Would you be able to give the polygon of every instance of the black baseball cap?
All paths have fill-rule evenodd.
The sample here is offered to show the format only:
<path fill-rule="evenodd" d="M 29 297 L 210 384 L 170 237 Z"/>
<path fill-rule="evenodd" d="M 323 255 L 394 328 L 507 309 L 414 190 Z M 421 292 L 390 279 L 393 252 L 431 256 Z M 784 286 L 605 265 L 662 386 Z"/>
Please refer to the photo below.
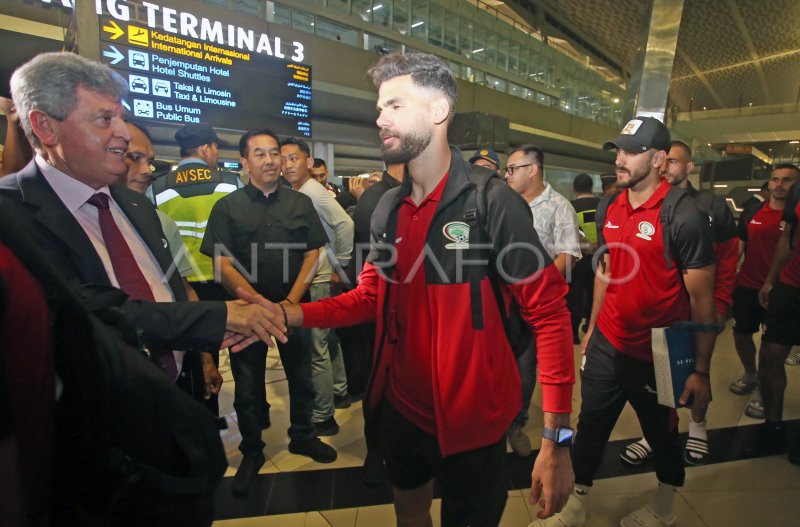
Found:
<path fill-rule="evenodd" d="M 174 137 L 181 148 L 193 148 L 202 145 L 216 143 L 220 146 L 228 146 L 228 143 L 219 138 L 213 128 L 209 125 L 201 123 L 194 123 L 185 125 L 176 132 Z"/>
<path fill-rule="evenodd" d="M 480 159 L 484 159 L 494 164 L 495 168 L 499 168 L 499 157 L 497 153 L 493 150 L 488 148 L 482 148 L 477 150 L 474 154 L 468 161 L 472 165 L 476 160 Z"/>
<path fill-rule="evenodd" d="M 603 150 L 610 150 L 618 148 L 629 153 L 638 153 L 646 151 L 652 148 L 658 150 L 663 150 L 667 152 L 671 149 L 671 137 L 669 132 L 665 125 L 656 118 L 639 116 L 629 121 L 622 130 L 617 138 L 606 142 L 603 146 Z"/>

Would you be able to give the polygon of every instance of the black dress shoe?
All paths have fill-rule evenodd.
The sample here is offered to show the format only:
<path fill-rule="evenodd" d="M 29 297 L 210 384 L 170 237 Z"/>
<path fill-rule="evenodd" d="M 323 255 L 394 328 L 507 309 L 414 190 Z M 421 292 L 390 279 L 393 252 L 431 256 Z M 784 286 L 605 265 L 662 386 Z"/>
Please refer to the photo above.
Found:
<path fill-rule="evenodd" d="M 257 479 L 259 469 L 265 464 L 265 455 L 260 451 L 258 454 L 245 455 L 233 479 L 232 490 L 233 494 L 239 496 L 247 494 L 255 483 Z"/>
<path fill-rule="evenodd" d="M 787 441 L 785 429 L 783 423 L 777 425 L 773 423 L 764 423 L 757 428 L 753 442 L 742 449 L 742 456 L 748 458 L 775 455 L 784 452 L 787 446 Z"/>
<path fill-rule="evenodd" d="M 339 432 L 339 426 L 334 417 L 333 416 L 328 419 L 324 421 L 317 423 L 313 423 L 315 431 L 315 435 L 319 437 L 326 436 L 333 436 Z"/>
<path fill-rule="evenodd" d="M 363 467 L 364 469 L 362 481 L 365 485 L 372 486 L 379 486 L 386 478 L 386 470 L 381 452 L 375 451 L 368 451 Z"/>
<path fill-rule="evenodd" d="M 342 396 L 334 395 L 334 407 L 337 409 L 342 409 L 349 408 L 352 402 L 348 393 Z"/>
<path fill-rule="evenodd" d="M 337 459 L 337 451 L 330 446 L 324 443 L 316 437 L 312 439 L 304 441 L 291 440 L 288 448 L 290 453 L 309 457 L 319 463 L 331 463 Z"/>

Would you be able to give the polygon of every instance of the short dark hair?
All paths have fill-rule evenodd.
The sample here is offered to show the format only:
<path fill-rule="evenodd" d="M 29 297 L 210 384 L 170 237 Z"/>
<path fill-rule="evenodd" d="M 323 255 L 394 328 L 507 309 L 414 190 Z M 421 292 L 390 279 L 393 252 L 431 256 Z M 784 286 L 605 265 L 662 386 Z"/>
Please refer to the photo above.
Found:
<path fill-rule="evenodd" d="M 674 147 L 678 147 L 684 149 L 689 157 L 691 158 L 692 156 L 692 151 L 690 146 L 684 142 L 682 141 L 676 140 L 672 140 L 671 142 L 671 146 Z"/>
<path fill-rule="evenodd" d="M 767 180 L 761 185 L 760 190 L 763 191 L 768 191 L 769 189 L 769 180 Z"/>
<path fill-rule="evenodd" d="M 591 193 L 594 183 L 593 179 L 587 173 L 582 173 L 577 175 L 574 179 L 573 184 L 573 190 L 577 193 Z"/>
<path fill-rule="evenodd" d="M 288 137 L 279 145 L 283 146 L 288 145 L 296 145 L 307 157 L 311 157 L 311 151 L 309 145 L 303 140 L 299 138 L 295 137 Z"/>
<path fill-rule="evenodd" d="M 383 82 L 409 74 L 416 85 L 442 93 L 448 100 L 450 104 L 450 120 L 454 117 L 457 98 L 457 84 L 446 62 L 441 58 L 435 55 L 423 53 L 393 53 L 382 56 L 368 71 L 376 88 L 380 88 Z"/>
<path fill-rule="evenodd" d="M 125 122 L 133 126 L 143 133 L 152 144 L 152 137 L 148 130 L 142 122 L 137 119 L 133 118 L 125 118 Z"/>
<path fill-rule="evenodd" d="M 246 158 L 248 153 L 248 142 L 250 138 L 261 135 L 271 136 L 276 142 L 278 147 L 280 148 L 281 144 L 280 140 L 277 135 L 268 129 L 261 129 L 259 130 L 254 130 L 244 133 L 241 137 L 239 141 L 239 153 L 242 158 Z"/>
<path fill-rule="evenodd" d="M 523 152 L 523 154 L 532 158 L 532 163 L 537 165 L 541 171 L 543 167 L 544 159 L 544 154 L 541 148 L 537 146 L 529 144 L 521 145 L 512 149 L 508 153 L 509 158 L 513 154 L 519 152 Z"/>
<path fill-rule="evenodd" d="M 319 158 L 314 158 L 314 161 L 313 168 L 327 168 L 327 164 L 326 163 L 323 159 Z"/>
<path fill-rule="evenodd" d="M 199 155 L 198 154 L 198 148 L 200 147 L 192 147 L 188 148 L 180 147 L 180 149 L 179 154 L 181 158 L 185 158 L 195 156 Z"/>
<path fill-rule="evenodd" d="M 607 190 L 609 187 L 617 182 L 616 174 L 603 174 L 600 176 L 601 182 L 601 187 L 603 191 Z"/>
<path fill-rule="evenodd" d="M 800 169 L 797 165 L 790 163 L 781 163 L 774 165 L 774 166 L 772 170 L 774 171 L 780 169 L 787 169 L 794 170 L 797 176 L 800 176 Z"/>

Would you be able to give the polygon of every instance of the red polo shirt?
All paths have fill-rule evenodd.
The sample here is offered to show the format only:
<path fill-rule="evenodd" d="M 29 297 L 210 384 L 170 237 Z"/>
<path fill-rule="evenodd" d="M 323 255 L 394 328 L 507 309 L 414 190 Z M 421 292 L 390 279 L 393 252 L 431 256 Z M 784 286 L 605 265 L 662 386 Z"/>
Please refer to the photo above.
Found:
<path fill-rule="evenodd" d="M 747 231 L 745 257 L 738 276 L 737 285 L 754 290 L 760 290 L 768 273 L 778 241 L 782 233 L 784 224 L 782 220 L 783 210 L 777 210 L 770 207 L 766 202 L 756 213 L 746 225 Z"/>
<path fill-rule="evenodd" d="M 389 315 L 387 319 L 388 338 L 398 342 L 398 350 L 393 355 L 386 394 L 387 399 L 402 415 L 419 428 L 432 435 L 436 434 L 432 381 L 434 377 L 432 362 L 432 332 L 424 265 L 426 237 L 442 195 L 447 179 L 447 173 L 435 189 L 417 206 L 410 197 L 405 197 L 399 209 L 395 247 L 398 252 L 394 278 L 398 282 L 389 298 Z"/>
<path fill-rule="evenodd" d="M 793 248 L 791 258 L 783 267 L 779 277 L 779 281 L 795 288 L 800 288 L 800 229 L 798 229 L 792 244 Z M 786 222 L 785 228 L 791 228 L 791 225 L 797 225 L 800 217 L 800 200 L 796 203 L 787 203 L 787 207 L 784 211 L 784 218 Z M 795 183 L 796 186 L 800 183 Z"/>
<path fill-rule="evenodd" d="M 609 207 L 602 231 L 603 238 L 609 249 L 611 280 L 607 287 L 604 301 L 596 325 L 616 349 L 625 354 L 643 360 L 652 360 L 651 328 L 668 326 L 675 321 L 688 320 L 690 316 L 689 297 L 683 286 L 675 262 L 668 270 L 664 253 L 662 227 L 659 217 L 662 203 L 670 188 L 670 184 L 663 180 L 652 196 L 642 205 L 634 209 L 630 204 L 626 188 Z M 681 200 L 672 220 L 670 250 L 678 258 L 682 268 L 698 268 L 714 263 L 707 216 L 702 213 L 688 200 Z"/>

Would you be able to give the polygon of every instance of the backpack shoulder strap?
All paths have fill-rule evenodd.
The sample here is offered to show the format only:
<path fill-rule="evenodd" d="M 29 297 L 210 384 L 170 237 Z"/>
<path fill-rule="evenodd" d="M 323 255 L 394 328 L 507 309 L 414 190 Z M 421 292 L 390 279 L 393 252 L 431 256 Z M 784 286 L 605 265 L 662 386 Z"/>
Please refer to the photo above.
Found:
<path fill-rule="evenodd" d="M 675 211 L 679 203 L 684 197 L 688 195 L 688 190 L 673 186 L 668 191 L 663 201 L 659 215 L 659 219 L 662 226 L 663 252 L 666 263 L 667 269 L 671 269 L 673 265 L 674 261 L 671 250 L 670 237 L 670 227 L 675 214 Z"/>
<path fill-rule="evenodd" d="M 605 223 L 605 219 L 609 206 L 616 201 L 621 192 L 617 192 L 617 193 L 604 197 L 599 201 L 595 214 L 595 222 L 599 238 L 602 237 L 602 230 Z"/>

